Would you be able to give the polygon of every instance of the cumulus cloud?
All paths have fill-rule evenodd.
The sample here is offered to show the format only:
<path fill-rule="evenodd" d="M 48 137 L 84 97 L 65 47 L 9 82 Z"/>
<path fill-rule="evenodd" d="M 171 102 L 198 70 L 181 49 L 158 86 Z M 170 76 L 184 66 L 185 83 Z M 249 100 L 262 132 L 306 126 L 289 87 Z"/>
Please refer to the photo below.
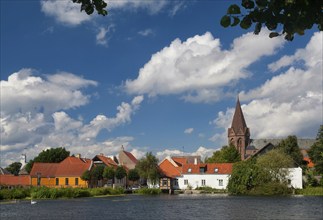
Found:
<path fill-rule="evenodd" d="M 213 152 L 217 150 L 213 149 L 209 149 L 202 146 L 201 146 L 194 152 L 185 152 L 178 150 L 174 150 L 166 149 L 162 151 L 157 152 L 156 155 L 156 156 L 160 161 L 164 159 L 165 157 L 170 156 L 201 156 L 202 160 L 203 160 L 207 157 L 208 157 L 212 156 Z"/>
<path fill-rule="evenodd" d="M 139 109 L 140 105 L 144 99 L 143 96 L 137 96 L 132 99 L 130 103 L 122 102 L 117 108 L 117 112 L 115 116 L 109 117 L 102 115 L 98 115 L 88 123 L 85 123 L 82 118 L 75 119 L 68 115 L 64 110 L 80 107 L 89 103 L 90 95 L 84 94 L 82 89 L 89 86 L 95 86 L 98 84 L 94 81 L 88 80 L 70 73 L 63 72 L 51 75 L 35 76 L 35 73 L 29 69 L 23 69 L 9 76 L 7 81 L 1 81 L 1 143 L 0 147 L 1 151 L 1 164 L 17 161 L 19 157 L 19 153 L 25 152 L 31 159 L 41 151 L 50 147 L 58 147 L 63 146 L 73 153 L 79 153 L 90 156 L 94 153 L 115 153 L 119 151 L 121 145 L 128 146 L 133 139 L 132 137 L 121 137 L 99 141 L 96 138 L 102 130 L 106 130 L 110 131 L 119 126 L 125 124 L 130 123 L 132 115 Z"/>
<path fill-rule="evenodd" d="M 297 50 L 294 55 L 288 56 L 284 56 L 279 60 L 268 65 L 269 70 L 274 71 L 278 71 L 284 67 L 288 68 L 270 79 L 260 86 L 249 91 L 240 93 L 241 100 L 247 102 L 242 107 L 248 126 L 251 130 L 252 138 L 270 138 L 283 137 L 293 134 L 303 137 L 314 137 L 319 126 L 322 122 L 322 90 L 323 86 L 322 71 L 322 33 L 315 33 L 305 48 Z M 227 129 L 230 125 L 234 109 L 230 108 L 225 112 L 220 112 L 217 117 L 213 122 L 217 127 Z M 225 131 L 223 135 L 227 135 Z"/>
<path fill-rule="evenodd" d="M 76 4 L 71 1 L 72 0 L 43 0 L 39 3 L 41 3 L 41 9 L 43 13 L 49 16 L 53 17 L 59 22 L 66 25 L 74 26 L 79 25 L 92 19 L 93 19 L 93 16 L 90 16 L 85 13 L 80 11 L 80 4 Z"/>
<path fill-rule="evenodd" d="M 259 35 L 256 36 L 251 33 L 246 34 L 234 40 L 229 51 L 221 48 L 220 39 L 215 39 L 209 31 L 203 35 L 197 35 L 182 42 L 180 39 L 175 39 L 169 46 L 164 48 L 152 56 L 150 61 L 143 66 L 140 70 L 137 78 L 133 80 L 128 79 L 125 83 L 126 90 L 131 94 L 147 94 L 150 96 L 176 94 L 180 94 L 184 100 L 192 102 L 208 102 L 220 100 L 223 95 L 225 88 L 232 86 L 241 79 L 249 77 L 251 74 L 247 71 L 247 67 L 258 60 L 262 57 L 274 54 L 278 48 L 282 46 L 284 42 L 283 38 L 278 38 L 268 41 L 268 33 L 264 31 Z M 262 44 L 262 47 L 257 46 Z"/>
<path fill-rule="evenodd" d="M 184 130 L 184 133 L 187 134 L 191 134 L 194 130 L 194 128 L 188 128 Z"/>
<path fill-rule="evenodd" d="M 115 25 L 112 24 L 111 26 L 110 24 L 108 28 L 102 27 L 101 26 L 98 30 L 98 32 L 96 36 L 96 43 L 100 45 L 107 46 L 108 46 L 108 42 L 111 37 L 111 36 L 109 37 L 105 36 L 109 33 L 111 33 L 115 31 Z"/>

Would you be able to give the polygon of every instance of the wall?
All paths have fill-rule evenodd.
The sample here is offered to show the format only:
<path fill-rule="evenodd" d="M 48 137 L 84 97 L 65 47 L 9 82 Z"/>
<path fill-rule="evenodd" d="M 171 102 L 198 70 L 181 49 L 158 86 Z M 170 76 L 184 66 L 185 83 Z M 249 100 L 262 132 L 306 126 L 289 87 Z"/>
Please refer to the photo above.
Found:
<path fill-rule="evenodd" d="M 50 178 L 41 178 L 40 186 L 53 187 L 83 187 L 87 187 L 87 182 L 83 180 L 79 177 L 58 177 L 59 181 L 59 185 L 57 186 L 56 183 L 56 178 L 54 177 Z M 33 177 L 32 176 L 31 181 L 32 186 L 37 186 L 37 177 Z M 67 186 L 65 184 L 65 178 L 68 178 L 69 180 L 69 185 Z M 75 186 L 75 178 L 78 178 L 78 186 Z"/>
<path fill-rule="evenodd" d="M 302 189 L 303 187 L 302 173 L 302 169 L 299 167 L 297 168 L 288 168 L 289 173 L 288 178 L 289 179 L 291 180 L 290 185 L 292 187 L 296 189 Z"/>
<path fill-rule="evenodd" d="M 183 176 L 179 177 L 178 176 L 178 180 L 179 188 L 183 190 L 188 188 L 188 186 L 191 186 L 193 190 L 194 189 L 198 187 L 202 187 L 202 180 L 205 180 L 205 186 L 206 186 L 217 189 L 226 189 L 228 184 L 229 179 L 229 175 L 227 174 L 184 174 Z M 223 184 L 221 187 L 219 184 L 219 180 L 223 180 Z M 188 180 L 188 185 L 186 185 L 184 184 L 184 180 Z"/>

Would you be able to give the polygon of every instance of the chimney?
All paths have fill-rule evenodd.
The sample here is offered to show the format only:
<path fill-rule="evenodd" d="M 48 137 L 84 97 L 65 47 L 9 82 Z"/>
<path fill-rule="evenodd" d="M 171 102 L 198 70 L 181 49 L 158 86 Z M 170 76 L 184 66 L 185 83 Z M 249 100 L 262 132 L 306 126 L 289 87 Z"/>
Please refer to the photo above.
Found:
<path fill-rule="evenodd" d="M 100 156 L 104 156 L 104 154 L 102 153 L 100 153 Z"/>
<path fill-rule="evenodd" d="M 81 158 L 81 154 L 76 154 L 76 158 Z"/>
<path fill-rule="evenodd" d="M 197 158 L 195 156 L 194 161 L 194 165 L 197 165 Z"/>
<path fill-rule="evenodd" d="M 23 165 L 20 167 L 24 167 L 25 166 L 27 162 L 26 161 L 26 154 L 22 154 L 21 156 L 20 163 Z"/>

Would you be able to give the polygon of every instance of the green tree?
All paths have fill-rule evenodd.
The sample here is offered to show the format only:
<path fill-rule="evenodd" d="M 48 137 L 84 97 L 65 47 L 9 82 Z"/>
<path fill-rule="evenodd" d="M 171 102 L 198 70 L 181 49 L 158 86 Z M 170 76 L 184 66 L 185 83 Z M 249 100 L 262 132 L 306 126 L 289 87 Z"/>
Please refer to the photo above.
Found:
<path fill-rule="evenodd" d="M 131 181 L 138 181 L 140 178 L 140 176 L 137 170 L 135 169 L 131 169 L 130 171 L 129 169 L 128 175 L 128 179 Z"/>
<path fill-rule="evenodd" d="M 310 148 L 308 152 L 310 158 L 313 162 L 314 163 L 315 171 L 320 174 L 323 174 L 323 125 L 321 125 L 318 132 L 316 139 L 316 141 Z"/>
<path fill-rule="evenodd" d="M 140 177 L 141 177 L 148 180 L 153 184 L 155 185 L 159 179 L 160 175 L 158 167 L 158 159 L 150 152 L 148 153 L 146 153 L 145 157 L 138 161 L 136 168 L 138 170 Z"/>
<path fill-rule="evenodd" d="M 105 8 L 107 7 L 107 3 L 103 0 L 72 0 L 73 2 L 74 3 L 81 4 L 81 11 L 85 11 L 88 15 L 90 15 L 96 10 L 98 14 L 102 15 L 104 16 L 108 14 L 107 10 Z"/>
<path fill-rule="evenodd" d="M 255 23 L 254 34 L 259 34 L 262 28 L 265 27 L 272 32 L 269 35 L 270 38 L 279 36 L 280 35 L 284 35 L 286 40 L 292 41 L 296 33 L 299 35 L 304 35 L 306 29 L 312 29 L 313 25 L 316 25 L 319 31 L 323 31 L 323 15 L 322 11 L 323 7 L 323 0 L 241 0 L 241 7 L 236 4 L 231 4 L 227 10 L 227 14 L 223 16 L 220 23 L 224 28 L 231 26 L 231 27 L 239 25 L 243 29 L 248 29 Z"/>
<path fill-rule="evenodd" d="M 283 140 L 278 144 L 277 148 L 280 149 L 286 154 L 292 157 L 293 160 L 295 165 L 297 166 L 301 166 L 303 163 L 303 157 L 297 142 L 297 137 L 295 136 L 288 136 L 287 138 Z"/>
<path fill-rule="evenodd" d="M 228 146 L 225 146 L 219 151 L 214 152 L 212 156 L 212 157 L 206 159 L 206 162 L 209 163 L 232 163 L 240 161 L 241 159 L 240 152 L 239 154 L 238 150 L 232 145 Z"/>
<path fill-rule="evenodd" d="M 29 161 L 26 166 L 26 171 L 29 173 L 31 170 L 34 162 L 54 163 L 58 163 L 62 161 L 70 155 L 70 154 L 71 153 L 64 148 L 61 147 L 57 148 L 51 148 L 43 151 L 37 156 L 32 160 Z"/>
<path fill-rule="evenodd" d="M 19 174 L 20 169 L 22 165 L 20 162 L 15 162 L 11 164 L 7 167 L 5 169 L 8 171 L 12 174 L 16 176 Z"/>
<path fill-rule="evenodd" d="M 115 175 L 115 169 L 112 167 L 107 166 L 107 167 L 104 168 L 103 177 L 109 180 L 113 180 L 111 181 L 113 182 Z"/>
<path fill-rule="evenodd" d="M 102 180 L 103 178 L 104 166 L 100 165 L 95 167 L 91 170 L 90 174 L 91 172 L 91 178 L 97 180 Z"/>
<path fill-rule="evenodd" d="M 122 166 L 118 166 L 115 172 L 115 177 L 120 180 L 121 179 L 127 176 L 127 173 L 124 167 Z"/>
<path fill-rule="evenodd" d="M 86 170 L 86 172 L 85 170 L 81 176 L 81 179 L 85 181 L 90 181 L 91 177 L 91 172 L 88 170 Z"/>

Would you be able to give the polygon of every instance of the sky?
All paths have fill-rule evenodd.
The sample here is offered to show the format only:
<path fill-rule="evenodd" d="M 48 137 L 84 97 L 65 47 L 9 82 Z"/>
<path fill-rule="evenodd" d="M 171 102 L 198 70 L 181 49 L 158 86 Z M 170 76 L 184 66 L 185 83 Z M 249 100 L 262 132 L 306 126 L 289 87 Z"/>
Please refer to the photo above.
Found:
<path fill-rule="evenodd" d="M 1 58 L 0 62 L 1 84 L 1 126 L 0 167 L 19 160 L 22 153 L 27 154 L 27 159 L 32 159 L 47 148 L 64 147 L 73 154 L 79 154 L 92 159 L 96 154 L 117 155 L 122 145 L 139 159 L 150 151 L 161 160 L 168 155 L 194 155 L 209 156 L 227 143 L 227 130 L 230 126 L 237 98 L 239 96 L 247 124 L 251 132 L 251 138 L 282 138 L 292 135 L 302 138 L 315 138 L 322 120 L 322 33 L 318 32 L 316 27 L 307 31 L 304 36 L 298 36 L 290 43 L 279 37 L 270 39 L 264 27 L 259 35 L 254 35 L 252 29 L 224 28 L 218 24 L 229 5 L 238 1 L 196 1 L 162 0 L 154 1 L 140 0 L 108 1 L 108 15 L 104 17 L 96 14 L 89 16 L 80 11 L 80 6 L 68 0 L 36 1 L 3 0 L 1 4 Z"/>

